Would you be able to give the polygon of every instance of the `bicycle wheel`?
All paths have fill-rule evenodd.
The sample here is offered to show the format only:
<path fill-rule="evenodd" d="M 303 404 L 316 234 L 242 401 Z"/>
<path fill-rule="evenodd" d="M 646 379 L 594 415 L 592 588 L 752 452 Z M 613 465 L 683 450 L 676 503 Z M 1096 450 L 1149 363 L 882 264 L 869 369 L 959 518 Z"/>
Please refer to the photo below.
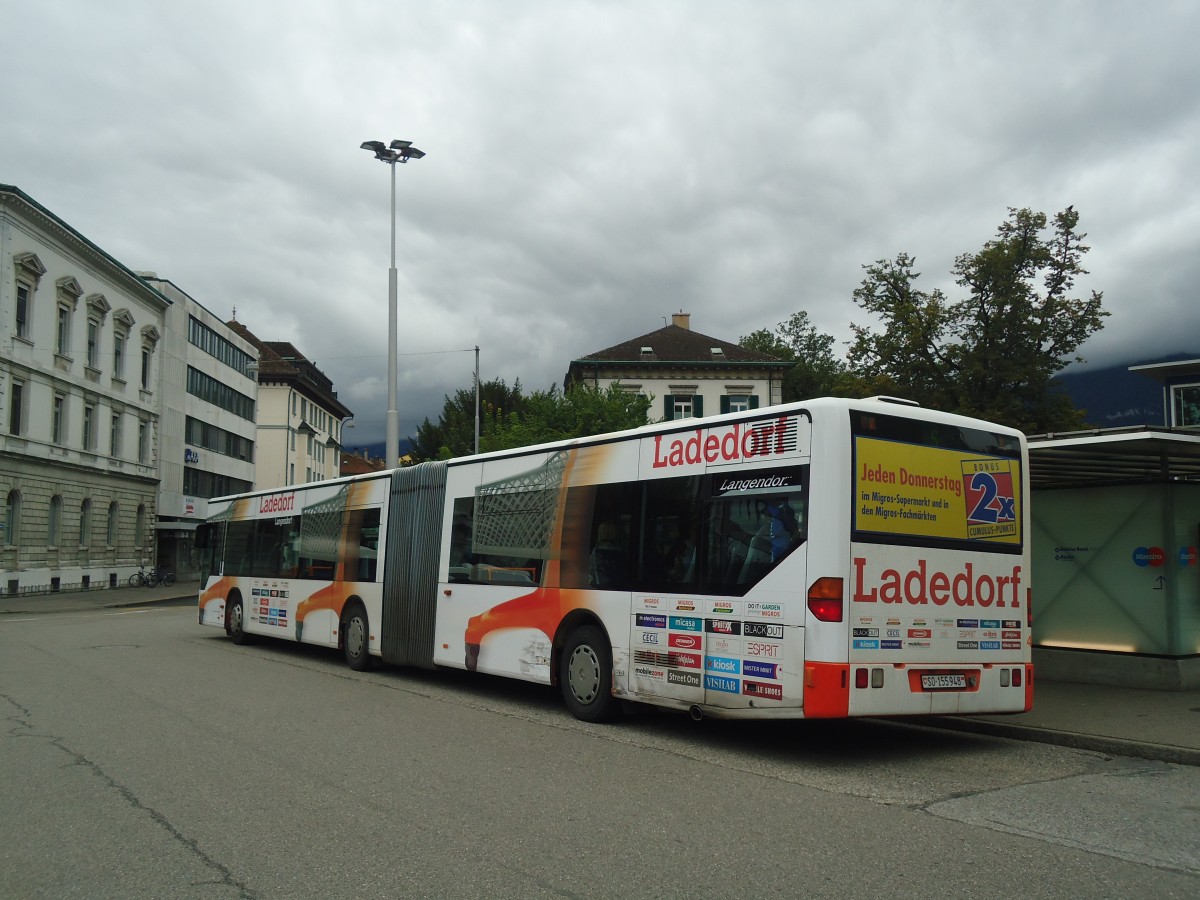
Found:
<path fill-rule="evenodd" d="M 147 583 L 144 575 L 140 572 L 135 572 L 129 577 L 128 582 L 129 586 L 134 587 L 142 587 Z"/>
<path fill-rule="evenodd" d="M 174 573 L 168 572 L 162 576 L 161 583 L 164 586 L 170 586 L 174 585 L 176 581 L 176 577 Z"/>

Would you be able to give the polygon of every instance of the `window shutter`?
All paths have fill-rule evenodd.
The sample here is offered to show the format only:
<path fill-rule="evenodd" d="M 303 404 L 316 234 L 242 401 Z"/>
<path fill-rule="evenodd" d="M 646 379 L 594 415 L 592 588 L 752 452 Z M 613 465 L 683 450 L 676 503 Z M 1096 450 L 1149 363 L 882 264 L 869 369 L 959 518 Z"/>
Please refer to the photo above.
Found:
<path fill-rule="evenodd" d="M 664 406 L 665 412 L 664 417 L 664 421 L 669 421 L 673 419 L 674 415 L 674 395 L 668 394 L 664 396 Z"/>
<path fill-rule="evenodd" d="M 724 414 L 730 412 L 730 399 L 728 395 L 722 395 L 720 398 L 720 413 Z"/>
<path fill-rule="evenodd" d="M 759 408 L 759 399 L 757 395 L 751 395 L 749 398 L 749 409 L 753 410 Z"/>
<path fill-rule="evenodd" d="M 703 399 L 701 395 L 694 395 L 692 398 L 692 411 L 693 417 L 703 417 Z"/>

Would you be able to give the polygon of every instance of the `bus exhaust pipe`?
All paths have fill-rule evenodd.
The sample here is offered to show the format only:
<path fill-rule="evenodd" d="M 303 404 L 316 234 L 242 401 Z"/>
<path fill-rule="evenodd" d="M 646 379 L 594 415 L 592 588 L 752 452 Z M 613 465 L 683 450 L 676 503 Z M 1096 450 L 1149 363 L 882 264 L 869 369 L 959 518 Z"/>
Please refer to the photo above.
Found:
<path fill-rule="evenodd" d="M 704 718 L 704 713 L 700 706 L 696 705 L 692 705 L 689 709 L 689 714 L 692 720 L 698 722 Z"/>

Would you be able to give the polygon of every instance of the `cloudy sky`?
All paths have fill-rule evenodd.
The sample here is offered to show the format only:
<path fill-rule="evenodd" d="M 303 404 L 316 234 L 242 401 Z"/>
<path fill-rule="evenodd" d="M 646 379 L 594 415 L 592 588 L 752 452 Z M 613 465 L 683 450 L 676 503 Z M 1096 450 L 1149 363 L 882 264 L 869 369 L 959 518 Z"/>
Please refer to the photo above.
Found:
<path fill-rule="evenodd" d="M 482 374 L 541 389 L 561 380 L 570 360 L 660 327 L 672 311 L 690 311 L 694 329 L 729 341 L 804 309 L 819 328 L 845 341 L 852 321 L 867 322 L 850 298 L 866 263 L 905 251 L 917 256 L 921 287 L 957 293 L 948 274 L 956 254 L 979 249 L 1014 206 L 1053 213 L 1073 203 L 1091 247 L 1079 293 L 1102 290 L 1112 318 L 1083 351 L 1093 366 L 1174 352 L 1200 356 L 1200 53 L 1200 3 L 1140 2 L 808 2 L 781 0 L 481 0 L 477 2 L 209 0 L 196 4 L 80 0 L 0 1 L 0 79 L 7 103 L 0 127 L 0 181 L 19 187 L 131 269 L 156 271 L 226 320 L 233 315 L 264 340 L 291 340 L 331 377 L 359 426 L 347 444 L 382 441 L 385 420 L 389 172 L 358 146 L 365 140 L 409 139 L 428 156 L 397 170 L 401 433 L 439 412 L 443 395 L 471 383 L 474 345 L 481 346 Z"/>

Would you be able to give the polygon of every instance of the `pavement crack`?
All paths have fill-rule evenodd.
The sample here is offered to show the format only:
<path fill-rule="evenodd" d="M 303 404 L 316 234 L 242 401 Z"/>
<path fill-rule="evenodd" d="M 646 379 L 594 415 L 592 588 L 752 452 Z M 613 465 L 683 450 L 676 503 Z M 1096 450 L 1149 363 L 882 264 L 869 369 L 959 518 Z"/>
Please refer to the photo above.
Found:
<path fill-rule="evenodd" d="M 113 777 L 94 761 L 68 746 L 61 736 L 36 733 L 31 723 L 32 711 L 7 694 L 0 693 L 0 697 L 17 711 L 5 717 L 12 724 L 8 733 L 14 737 L 39 739 L 67 756 L 75 765 L 86 769 L 106 787 L 114 792 L 132 808 L 146 815 L 176 843 L 183 847 L 206 867 L 214 871 L 218 876 L 208 883 L 237 889 L 240 900 L 256 900 L 258 894 L 233 876 L 232 871 L 202 849 L 196 840 L 188 837 L 162 813 L 142 802 L 133 790 Z"/>

